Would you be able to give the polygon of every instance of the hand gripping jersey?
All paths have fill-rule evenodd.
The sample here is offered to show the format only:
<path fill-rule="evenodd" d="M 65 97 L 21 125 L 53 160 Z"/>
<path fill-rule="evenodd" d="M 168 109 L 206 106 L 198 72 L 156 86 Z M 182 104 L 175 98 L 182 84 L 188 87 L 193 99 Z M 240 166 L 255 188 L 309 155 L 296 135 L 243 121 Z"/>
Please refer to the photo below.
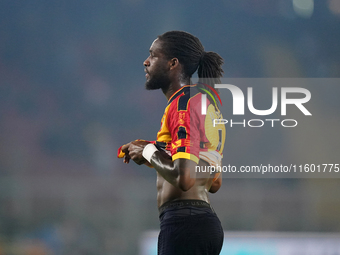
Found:
<path fill-rule="evenodd" d="M 169 100 L 161 121 L 161 127 L 157 135 L 156 145 L 168 151 L 171 156 L 173 161 L 179 158 L 183 158 L 192 160 L 198 163 L 200 158 L 213 166 L 221 166 L 221 162 L 226 133 L 224 124 L 217 124 L 213 127 L 214 119 L 223 119 L 222 115 L 217 107 L 210 103 L 209 99 L 207 99 L 207 106 L 206 115 L 202 115 L 202 94 L 200 89 L 195 85 L 187 85 L 178 90 Z"/>

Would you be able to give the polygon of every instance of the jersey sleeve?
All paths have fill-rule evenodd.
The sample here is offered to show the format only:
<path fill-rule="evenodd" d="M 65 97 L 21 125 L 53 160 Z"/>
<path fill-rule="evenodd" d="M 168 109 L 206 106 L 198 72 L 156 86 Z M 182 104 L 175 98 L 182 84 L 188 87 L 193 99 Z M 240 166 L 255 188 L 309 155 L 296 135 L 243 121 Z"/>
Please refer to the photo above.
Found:
<path fill-rule="evenodd" d="M 199 162 L 199 157 L 201 137 L 204 132 L 204 122 L 200 113 L 201 105 L 200 106 L 199 94 L 192 98 L 184 96 L 180 97 L 178 101 L 170 110 L 169 108 L 168 120 L 169 130 L 171 134 L 172 139 L 170 149 L 173 161 L 180 158 L 188 159 L 193 161 L 197 163 Z"/>

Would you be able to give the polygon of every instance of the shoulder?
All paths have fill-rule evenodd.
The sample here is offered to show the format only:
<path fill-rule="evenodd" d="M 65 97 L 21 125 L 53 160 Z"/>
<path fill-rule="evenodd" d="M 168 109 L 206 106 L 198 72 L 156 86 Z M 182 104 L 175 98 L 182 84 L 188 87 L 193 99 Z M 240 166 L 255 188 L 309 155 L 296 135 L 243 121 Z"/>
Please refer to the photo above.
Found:
<path fill-rule="evenodd" d="M 202 97 L 203 94 L 201 92 L 195 85 L 189 85 L 185 86 L 173 96 L 169 102 L 173 111 L 187 111 L 197 109 L 201 109 Z M 210 103 L 208 99 L 207 101 L 208 105 Z"/>

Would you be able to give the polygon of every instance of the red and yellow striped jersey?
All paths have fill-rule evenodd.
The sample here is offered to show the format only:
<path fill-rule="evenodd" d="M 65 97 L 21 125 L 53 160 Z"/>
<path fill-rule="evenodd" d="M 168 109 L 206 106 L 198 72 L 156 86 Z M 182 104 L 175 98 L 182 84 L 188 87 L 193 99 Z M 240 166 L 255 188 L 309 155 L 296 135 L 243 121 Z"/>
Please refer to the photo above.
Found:
<path fill-rule="evenodd" d="M 210 103 L 209 99 L 207 99 L 207 108 L 206 115 L 201 114 L 202 104 L 202 94 L 196 85 L 186 85 L 172 95 L 169 100 L 161 121 L 161 127 L 157 135 L 156 145 L 170 152 L 173 161 L 179 158 L 183 158 L 192 160 L 198 163 L 200 158 L 207 160 L 202 155 L 207 155 L 207 152 L 218 159 L 218 163 L 221 160 L 225 141 L 226 131 L 223 124 L 218 124 L 213 128 L 213 119 L 222 119 L 222 115 L 217 107 Z"/>

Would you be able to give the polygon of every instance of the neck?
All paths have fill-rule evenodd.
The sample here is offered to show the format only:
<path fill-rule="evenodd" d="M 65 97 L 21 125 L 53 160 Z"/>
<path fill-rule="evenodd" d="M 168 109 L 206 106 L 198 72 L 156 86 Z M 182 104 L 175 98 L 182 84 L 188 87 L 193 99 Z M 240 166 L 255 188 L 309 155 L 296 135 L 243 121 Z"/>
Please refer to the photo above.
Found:
<path fill-rule="evenodd" d="M 167 99 L 168 101 L 172 95 L 182 87 L 186 85 L 190 85 L 190 78 L 185 78 L 187 79 L 176 80 L 178 81 L 171 82 L 168 88 L 166 89 L 162 89 L 163 93 Z"/>

